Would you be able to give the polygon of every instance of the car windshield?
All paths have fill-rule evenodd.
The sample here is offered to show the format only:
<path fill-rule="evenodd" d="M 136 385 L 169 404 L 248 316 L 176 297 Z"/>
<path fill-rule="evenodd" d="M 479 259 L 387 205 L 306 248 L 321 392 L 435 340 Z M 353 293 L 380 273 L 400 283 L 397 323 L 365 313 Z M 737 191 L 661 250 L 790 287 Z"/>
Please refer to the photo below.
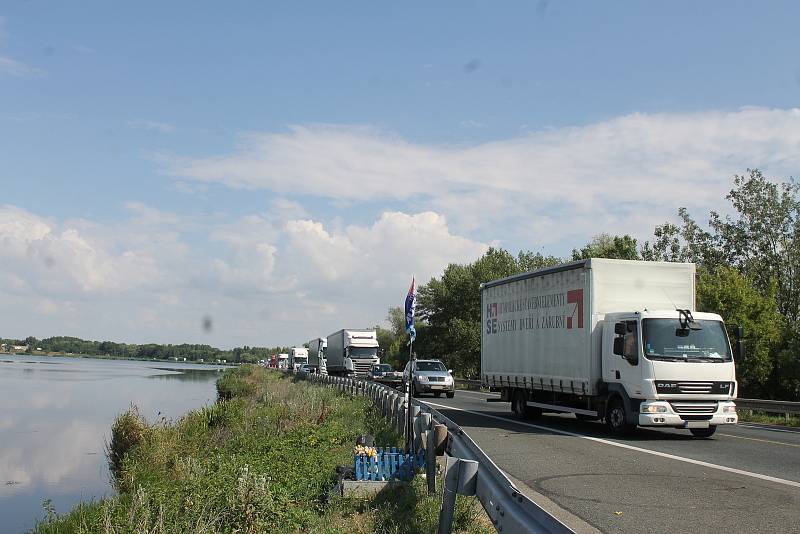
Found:
<path fill-rule="evenodd" d="M 417 362 L 417 371 L 446 371 L 445 366 L 440 362 L 420 361 L 422 362 Z"/>
<path fill-rule="evenodd" d="M 721 322 L 712 320 L 696 320 L 703 329 L 678 332 L 680 326 L 677 319 L 644 319 L 642 337 L 645 357 L 652 360 L 713 361 L 730 361 L 731 357 L 729 341 Z"/>
<path fill-rule="evenodd" d="M 388 372 L 392 371 L 391 365 L 387 364 L 382 364 L 374 367 L 373 370 L 376 372 Z"/>

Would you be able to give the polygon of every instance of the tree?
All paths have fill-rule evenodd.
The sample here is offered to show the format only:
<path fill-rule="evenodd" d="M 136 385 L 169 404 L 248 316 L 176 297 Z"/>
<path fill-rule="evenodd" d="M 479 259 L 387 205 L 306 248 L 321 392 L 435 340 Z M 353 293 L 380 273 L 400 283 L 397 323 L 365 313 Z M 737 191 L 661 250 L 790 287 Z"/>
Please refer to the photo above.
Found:
<path fill-rule="evenodd" d="M 572 255 L 572 261 L 596 257 L 601 258 L 636 260 L 641 259 L 637 247 L 637 240 L 628 235 L 620 236 L 612 236 L 606 233 L 602 233 L 595 236 L 590 243 L 579 250 L 573 248 Z"/>
<path fill-rule="evenodd" d="M 731 339 L 734 326 L 742 326 L 745 332 L 746 346 L 745 357 L 737 362 L 737 372 L 742 397 L 769 398 L 774 392 L 767 386 L 775 365 L 775 350 L 781 340 L 783 318 L 777 311 L 775 297 L 775 284 L 772 285 L 770 292 L 762 294 L 754 288 L 752 282 L 733 268 L 721 266 L 714 271 L 702 270 L 697 288 L 698 310 L 719 313 L 726 321 Z"/>

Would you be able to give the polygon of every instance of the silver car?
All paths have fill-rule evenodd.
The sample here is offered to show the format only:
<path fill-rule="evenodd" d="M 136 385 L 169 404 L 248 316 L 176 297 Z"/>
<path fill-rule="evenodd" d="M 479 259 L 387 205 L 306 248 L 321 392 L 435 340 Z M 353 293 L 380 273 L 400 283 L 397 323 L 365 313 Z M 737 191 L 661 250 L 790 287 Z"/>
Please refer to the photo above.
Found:
<path fill-rule="evenodd" d="M 403 377 L 405 384 L 411 379 L 412 383 L 412 396 L 417 397 L 423 393 L 433 393 L 434 397 L 439 397 L 444 391 L 448 398 L 453 398 L 455 390 L 455 384 L 452 375 L 452 371 L 448 370 L 440 360 L 423 360 L 419 359 L 414 362 L 409 361 L 404 370 Z M 411 369 L 412 363 L 416 364 L 413 373 Z"/>

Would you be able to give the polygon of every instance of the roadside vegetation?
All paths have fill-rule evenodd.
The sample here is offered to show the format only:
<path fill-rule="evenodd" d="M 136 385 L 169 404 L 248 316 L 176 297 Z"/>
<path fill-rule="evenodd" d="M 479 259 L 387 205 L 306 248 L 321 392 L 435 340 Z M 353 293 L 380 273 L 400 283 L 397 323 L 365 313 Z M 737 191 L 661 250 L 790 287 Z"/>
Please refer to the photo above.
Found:
<path fill-rule="evenodd" d="M 740 422 L 795 427 L 800 427 L 800 416 L 790 414 L 787 418 L 786 415 L 770 414 L 762 412 L 747 410 L 739 410 L 738 414 Z"/>
<path fill-rule="evenodd" d="M 37 533 L 163 533 L 167 532 L 242 533 L 280 532 L 425 533 L 437 530 L 439 497 L 428 497 L 421 476 L 413 484 L 382 493 L 370 499 L 347 499 L 330 495 L 337 466 L 351 466 L 353 447 L 358 436 L 370 432 L 381 445 L 400 445 L 401 438 L 365 398 L 356 398 L 258 367 L 245 366 L 227 371 L 218 382 L 219 400 L 176 421 L 145 422 L 135 408 L 119 416 L 112 427 L 112 438 L 108 446 L 109 467 L 118 496 L 82 504 L 60 517 L 48 507 L 46 519 L 33 530 Z M 475 499 L 460 498 L 455 524 L 459 532 L 491 532 L 482 509 Z"/>

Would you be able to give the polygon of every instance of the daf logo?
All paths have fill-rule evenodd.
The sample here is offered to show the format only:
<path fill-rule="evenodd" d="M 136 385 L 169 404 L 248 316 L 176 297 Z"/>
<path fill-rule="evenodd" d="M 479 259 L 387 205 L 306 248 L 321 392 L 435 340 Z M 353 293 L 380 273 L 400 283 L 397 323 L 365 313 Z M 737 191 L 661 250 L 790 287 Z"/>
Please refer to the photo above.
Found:
<path fill-rule="evenodd" d="M 727 389 L 730 385 L 731 384 L 725 383 L 719 385 L 720 389 Z"/>
<path fill-rule="evenodd" d="M 677 388 L 679 384 L 675 383 L 657 383 L 657 387 L 662 388 Z"/>

